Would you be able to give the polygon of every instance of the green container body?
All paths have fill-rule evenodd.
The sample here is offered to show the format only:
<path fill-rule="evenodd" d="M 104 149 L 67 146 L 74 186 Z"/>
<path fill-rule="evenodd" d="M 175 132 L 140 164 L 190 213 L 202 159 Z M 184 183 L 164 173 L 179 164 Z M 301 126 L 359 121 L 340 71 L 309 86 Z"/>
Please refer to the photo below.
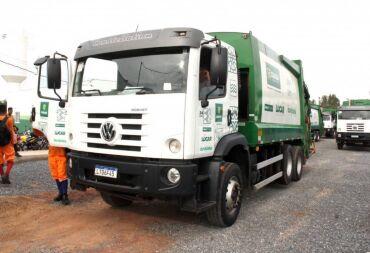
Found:
<path fill-rule="evenodd" d="M 239 122 L 239 132 L 246 136 L 248 142 L 250 147 L 256 147 L 284 141 L 291 141 L 300 143 L 303 147 L 306 155 L 308 157 L 311 140 L 310 137 L 310 125 L 306 124 L 309 113 L 309 109 L 308 102 L 309 96 L 307 87 L 304 83 L 302 64 L 300 60 L 291 61 L 283 56 L 276 53 L 250 33 L 226 32 L 213 32 L 209 34 L 216 37 L 234 47 L 237 55 L 237 63 L 238 69 L 249 69 L 248 82 L 248 112 L 249 118 L 244 122 Z M 298 89 L 300 104 L 300 125 L 277 124 L 261 122 L 262 110 L 263 110 L 262 99 L 262 84 L 261 67 L 259 53 L 260 51 L 277 62 L 282 63 L 298 80 Z M 260 135 L 260 139 L 257 137 Z"/>
<path fill-rule="evenodd" d="M 337 109 L 335 108 L 322 107 L 322 112 L 327 114 L 331 114 L 333 118 L 334 117 L 335 118 L 337 114 Z"/>
<path fill-rule="evenodd" d="M 343 101 L 342 105 L 345 106 L 370 106 L 370 99 L 355 99 L 353 100 L 347 101 Z"/>
<path fill-rule="evenodd" d="M 322 109 L 319 105 L 311 104 L 310 103 L 310 108 L 313 109 L 318 110 L 319 124 L 317 125 L 311 124 L 311 132 L 314 131 L 319 130 L 321 136 L 322 134 L 323 136 L 324 130 L 323 117 L 322 113 Z"/>

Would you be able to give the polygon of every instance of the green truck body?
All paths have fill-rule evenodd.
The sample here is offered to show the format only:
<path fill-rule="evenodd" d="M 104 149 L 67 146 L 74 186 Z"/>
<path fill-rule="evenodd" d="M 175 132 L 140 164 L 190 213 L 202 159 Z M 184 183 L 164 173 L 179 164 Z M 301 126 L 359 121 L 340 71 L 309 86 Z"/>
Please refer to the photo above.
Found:
<path fill-rule="evenodd" d="M 311 112 L 310 116 L 311 128 L 311 136 L 313 140 L 318 141 L 319 141 L 324 132 L 323 116 L 322 113 L 320 105 L 310 104 L 310 108 Z"/>
<path fill-rule="evenodd" d="M 306 156 L 309 154 L 310 138 L 310 130 L 306 123 L 306 117 L 308 114 L 308 101 L 309 95 L 308 90 L 304 83 L 302 64 L 300 60 L 291 61 L 282 55 L 279 55 L 255 37 L 250 33 L 226 32 L 212 32 L 211 35 L 231 45 L 235 48 L 237 55 L 237 65 L 240 73 L 247 72 L 247 77 L 248 109 L 247 111 L 248 117 L 244 120 L 239 117 L 239 131 L 247 137 L 250 146 L 254 147 L 288 140 L 302 142 Z M 295 109 L 291 111 L 287 112 L 291 108 L 286 108 L 286 105 L 275 104 L 271 105 L 263 102 L 263 91 L 260 56 L 261 51 L 270 58 L 283 65 L 298 81 L 299 106 L 299 112 Z M 288 114 L 291 113 L 300 113 L 299 124 L 290 124 L 268 123 L 264 122 L 262 118 L 263 111 L 267 110 L 282 111 Z M 242 79 L 242 86 L 244 84 Z M 243 86 L 241 90 L 243 93 Z"/>
<path fill-rule="evenodd" d="M 344 101 L 343 101 L 342 105 L 345 106 L 370 106 L 370 99 L 352 99 L 354 100 Z"/>

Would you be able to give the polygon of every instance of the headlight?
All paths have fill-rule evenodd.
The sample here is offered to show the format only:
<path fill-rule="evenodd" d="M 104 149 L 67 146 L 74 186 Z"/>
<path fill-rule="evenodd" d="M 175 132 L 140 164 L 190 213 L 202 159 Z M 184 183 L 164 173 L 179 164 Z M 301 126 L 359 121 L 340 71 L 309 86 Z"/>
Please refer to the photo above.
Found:
<path fill-rule="evenodd" d="M 341 134 L 337 134 L 338 137 L 341 137 Z"/>
<path fill-rule="evenodd" d="M 180 174 L 180 173 L 176 168 L 172 168 L 168 170 L 167 175 L 167 179 L 173 184 L 175 184 L 179 182 L 181 177 Z"/>
<path fill-rule="evenodd" d="M 181 148 L 181 144 L 180 141 L 176 140 L 178 139 L 174 139 L 170 141 L 169 144 L 169 148 L 172 153 L 177 153 L 179 152 Z"/>

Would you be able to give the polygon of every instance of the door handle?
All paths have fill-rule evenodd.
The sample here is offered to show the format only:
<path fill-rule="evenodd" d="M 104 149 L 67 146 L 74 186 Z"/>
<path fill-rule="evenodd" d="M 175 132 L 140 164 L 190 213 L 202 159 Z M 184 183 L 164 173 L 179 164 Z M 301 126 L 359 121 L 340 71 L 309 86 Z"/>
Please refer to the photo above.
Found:
<path fill-rule="evenodd" d="M 228 109 L 227 120 L 227 125 L 230 126 L 231 124 L 232 116 L 231 111 L 232 110 Z"/>

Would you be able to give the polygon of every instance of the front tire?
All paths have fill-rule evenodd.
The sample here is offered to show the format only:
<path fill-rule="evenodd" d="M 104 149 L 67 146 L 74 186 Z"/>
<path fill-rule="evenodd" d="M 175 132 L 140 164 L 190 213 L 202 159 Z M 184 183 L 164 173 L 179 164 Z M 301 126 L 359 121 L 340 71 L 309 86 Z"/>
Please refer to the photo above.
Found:
<path fill-rule="evenodd" d="M 344 145 L 343 143 L 338 142 L 337 144 L 337 148 L 340 150 L 342 150 Z"/>
<path fill-rule="evenodd" d="M 132 204 L 132 201 L 130 200 L 125 199 L 117 197 L 105 192 L 100 192 L 102 198 L 104 202 L 113 207 L 123 207 L 128 206 Z"/>
<path fill-rule="evenodd" d="M 294 181 L 298 181 L 301 179 L 302 173 L 302 169 L 304 162 L 304 157 L 302 148 L 299 146 L 294 146 L 292 150 L 293 156 L 293 167 L 292 180 Z"/>
<path fill-rule="evenodd" d="M 240 169 L 238 165 L 233 163 L 225 163 L 223 172 L 221 172 L 218 190 L 216 200 L 216 205 L 207 211 L 206 215 L 209 222 L 213 225 L 221 227 L 226 227 L 230 226 L 234 224 L 239 214 L 242 200 L 242 192 L 243 188 L 242 181 L 242 174 Z"/>

